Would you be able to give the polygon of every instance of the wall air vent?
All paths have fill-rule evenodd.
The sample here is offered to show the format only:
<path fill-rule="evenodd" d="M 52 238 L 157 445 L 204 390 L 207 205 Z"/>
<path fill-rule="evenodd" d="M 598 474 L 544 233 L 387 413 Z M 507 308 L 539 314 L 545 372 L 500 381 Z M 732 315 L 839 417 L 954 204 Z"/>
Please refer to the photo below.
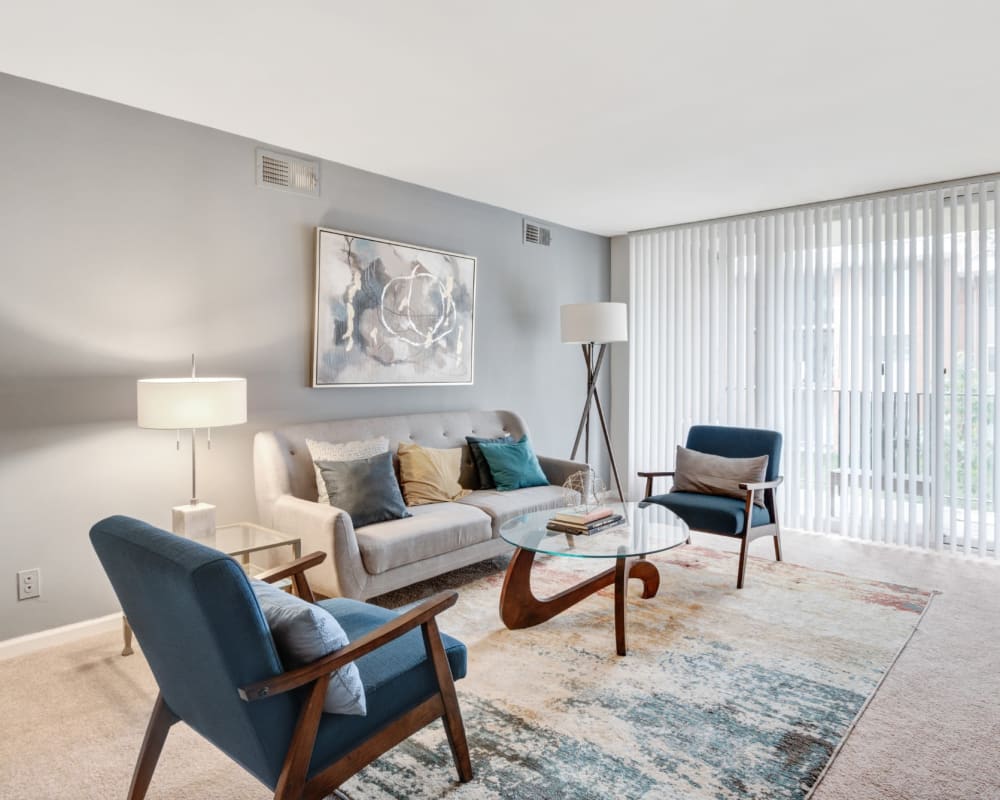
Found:
<path fill-rule="evenodd" d="M 523 224 L 523 242 L 529 244 L 534 244 L 544 246 L 549 246 L 551 241 L 551 233 L 550 229 L 524 219 Z"/>
<path fill-rule="evenodd" d="M 258 186 L 281 189 L 287 191 L 318 197 L 320 193 L 319 180 L 319 162 L 304 159 L 259 147 L 256 151 L 256 182 Z"/>

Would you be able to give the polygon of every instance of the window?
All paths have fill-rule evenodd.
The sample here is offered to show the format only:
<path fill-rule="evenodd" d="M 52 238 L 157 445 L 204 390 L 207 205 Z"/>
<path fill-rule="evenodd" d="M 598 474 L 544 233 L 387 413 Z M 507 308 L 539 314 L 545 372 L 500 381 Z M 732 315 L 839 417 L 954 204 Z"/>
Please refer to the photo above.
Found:
<path fill-rule="evenodd" d="M 996 423 L 996 350 L 998 326 L 996 233 L 1000 223 L 994 178 L 956 185 L 946 185 L 635 234 L 631 235 L 630 473 L 671 463 L 674 446 L 683 443 L 690 424 L 709 423 L 774 427 L 785 435 L 780 498 L 785 525 L 873 540 L 996 556 L 996 505 L 1000 497 L 1000 427 Z"/>

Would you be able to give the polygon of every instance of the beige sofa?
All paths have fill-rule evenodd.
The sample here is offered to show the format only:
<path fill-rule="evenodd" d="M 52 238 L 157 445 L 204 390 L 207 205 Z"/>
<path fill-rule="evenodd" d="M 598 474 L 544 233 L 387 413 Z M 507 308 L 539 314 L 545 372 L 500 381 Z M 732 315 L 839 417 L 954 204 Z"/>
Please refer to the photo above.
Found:
<path fill-rule="evenodd" d="M 466 435 L 493 437 L 508 433 L 516 439 L 529 432 L 520 417 L 510 411 L 462 411 L 305 423 L 257 433 L 254 442 L 254 469 L 257 506 L 262 525 L 301 537 L 303 553 L 321 550 L 330 554 L 322 566 L 309 571 L 310 583 L 322 594 L 366 599 L 512 550 L 499 536 L 499 527 L 512 517 L 531 511 L 555 508 L 565 504 L 562 482 L 572 473 L 586 468 L 586 464 L 539 456 L 541 466 L 551 485 L 506 492 L 478 489 L 478 478 L 465 439 Z M 458 501 L 410 507 L 410 518 L 372 524 L 355 530 L 349 514 L 335 507 L 318 503 L 314 468 L 305 442 L 306 438 L 337 443 L 375 437 L 387 436 L 393 453 L 401 441 L 437 448 L 465 447 L 460 483 L 474 492 Z"/>

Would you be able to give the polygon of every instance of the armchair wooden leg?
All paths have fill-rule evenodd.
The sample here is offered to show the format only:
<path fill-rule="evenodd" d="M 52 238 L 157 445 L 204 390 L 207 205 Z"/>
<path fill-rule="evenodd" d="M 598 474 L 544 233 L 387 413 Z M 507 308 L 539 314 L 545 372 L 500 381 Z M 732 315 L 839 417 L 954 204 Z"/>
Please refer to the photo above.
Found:
<path fill-rule="evenodd" d="M 776 561 L 783 561 L 782 555 L 780 533 L 780 529 L 777 529 L 774 535 L 774 545 L 775 555 Z"/>
<path fill-rule="evenodd" d="M 330 675 L 324 675 L 314 682 L 302 706 L 297 724 L 292 736 L 280 776 L 275 789 L 274 800 L 301 800 L 305 788 L 307 772 L 322 712 L 326 693 L 330 680 Z"/>
<path fill-rule="evenodd" d="M 422 626 L 422 630 L 426 649 L 433 664 L 444 708 L 443 723 L 460 781 L 464 783 L 472 780 L 473 772 L 463 721 L 452 674 L 442 643 L 436 622 L 433 618 Z"/>
<path fill-rule="evenodd" d="M 135 768 L 127 800 L 144 800 L 170 727 L 178 721 L 178 717 L 167 707 L 161 695 L 158 694 L 147 727 Z"/>
<path fill-rule="evenodd" d="M 744 580 L 748 556 L 749 536 L 744 534 L 741 540 L 741 547 L 739 557 L 739 561 L 737 581 L 737 589 L 742 589 L 744 584 Z"/>

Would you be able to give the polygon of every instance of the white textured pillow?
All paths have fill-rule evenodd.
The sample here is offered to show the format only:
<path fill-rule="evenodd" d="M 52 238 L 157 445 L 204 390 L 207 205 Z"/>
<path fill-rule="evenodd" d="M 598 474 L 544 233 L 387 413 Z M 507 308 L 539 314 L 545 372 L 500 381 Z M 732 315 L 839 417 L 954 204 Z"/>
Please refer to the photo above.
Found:
<path fill-rule="evenodd" d="M 339 443 L 335 443 L 306 439 L 307 447 L 314 465 L 318 497 L 317 502 L 329 504 L 328 489 L 316 462 L 323 461 L 343 462 L 366 459 L 389 451 L 389 441 L 385 436 L 371 439 Z"/>
<path fill-rule="evenodd" d="M 323 609 L 261 580 L 251 579 L 251 585 L 271 632 L 285 667 L 292 669 L 312 662 L 347 645 L 349 641 L 343 629 L 334 617 Z M 324 712 L 366 716 L 366 698 L 357 665 L 353 662 L 332 673 L 324 703 Z"/>

